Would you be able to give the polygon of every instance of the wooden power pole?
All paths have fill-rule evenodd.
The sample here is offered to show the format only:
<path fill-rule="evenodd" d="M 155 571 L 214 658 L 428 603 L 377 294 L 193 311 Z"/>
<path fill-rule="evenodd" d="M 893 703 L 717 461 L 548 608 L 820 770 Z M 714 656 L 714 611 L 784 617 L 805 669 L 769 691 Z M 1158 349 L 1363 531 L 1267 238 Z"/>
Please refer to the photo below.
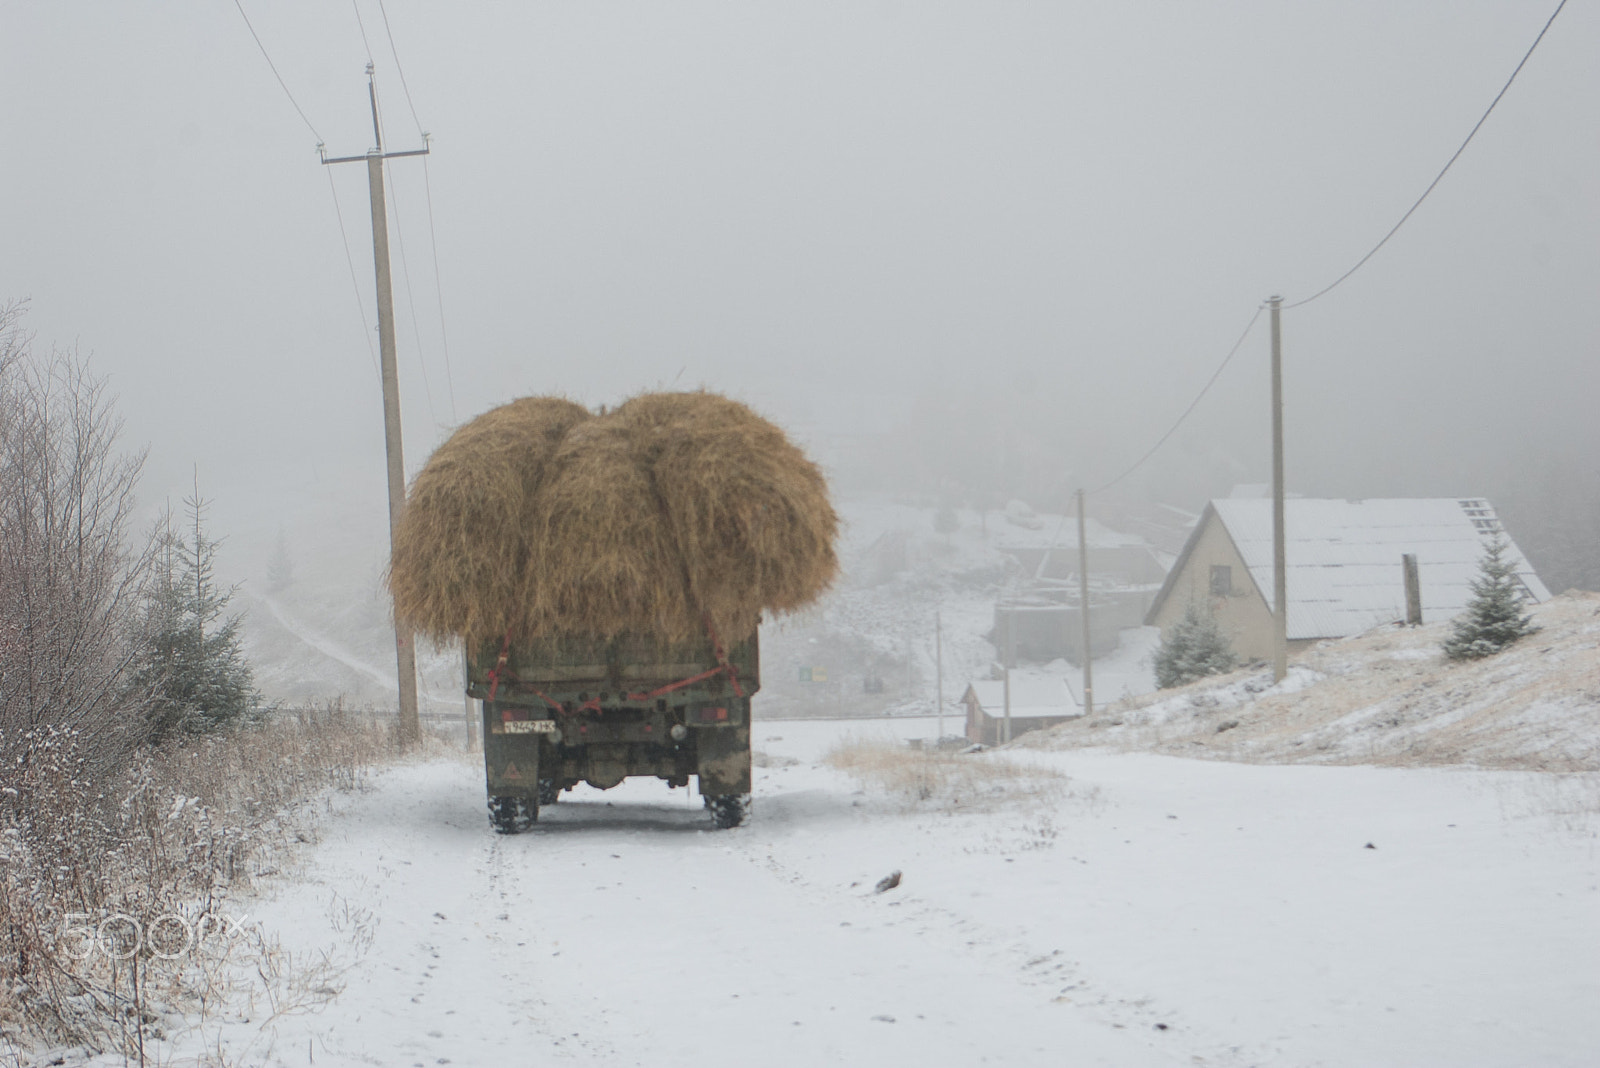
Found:
<path fill-rule="evenodd" d="M 1088 556 L 1086 534 L 1085 499 L 1084 491 L 1080 489 L 1076 491 L 1078 518 L 1080 616 L 1082 640 L 1082 685 L 1085 715 L 1093 716 L 1093 686 L 1088 568 Z"/>
<path fill-rule="evenodd" d="M 1287 597 L 1282 383 L 1280 314 L 1282 298 L 1278 296 L 1268 297 L 1270 311 L 1271 363 L 1273 522 L 1274 582 L 1274 626 L 1273 669 L 1274 681 L 1281 681 L 1287 674 Z"/>
<path fill-rule="evenodd" d="M 387 466 L 391 551 L 405 509 L 405 477 L 399 394 L 383 164 L 387 158 L 426 155 L 430 148 L 384 153 L 373 78 L 373 64 L 366 67 L 376 146 L 363 155 L 332 158 L 321 155 L 323 165 L 362 161 L 367 164 L 372 225 Z M 409 746 L 418 741 L 420 730 L 414 636 L 397 618 L 395 630 L 401 744 Z"/>

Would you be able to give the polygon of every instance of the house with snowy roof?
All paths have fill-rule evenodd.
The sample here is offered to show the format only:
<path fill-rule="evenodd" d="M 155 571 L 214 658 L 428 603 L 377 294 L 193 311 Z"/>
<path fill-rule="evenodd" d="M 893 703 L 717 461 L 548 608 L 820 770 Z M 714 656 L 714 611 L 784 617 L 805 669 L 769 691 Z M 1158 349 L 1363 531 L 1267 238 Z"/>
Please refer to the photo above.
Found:
<path fill-rule="evenodd" d="M 1061 676 L 1014 672 L 1010 682 L 1011 738 L 1026 732 L 1052 726 L 1084 714 L 1082 704 L 1067 679 Z M 1001 678 L 971 681 L 962 698 L 966 711 L 966 736 L 971 742 L 994 745 L 1005 740 L 1006 684 Z"/>
<path fill-rule="evenodd" d="M 1322 639 L 1344 637 L 1407 618 L 1403 555 L 1416 557 L 1424 623 L 1452 617 L 1465 608 L 1486 547 L 1495 537 L 1505 538 L 1526 598 L 1531 604 L 1548 600 L 1550 593 L 1506 533 L 1488 500 L 1477 498 L 1339 500 L 1292 498 L 1285 501 L 1287 636 L 1291 652 Z M 1209 607 L 1242 659 L 1271 659 L 1273 640 L 1273 532 L 1271 499 L 1238 497 L 1210 501 L 1146 615 L 1144 623 L 1166 629 L 1182 618 L 1191 601 Z"/>

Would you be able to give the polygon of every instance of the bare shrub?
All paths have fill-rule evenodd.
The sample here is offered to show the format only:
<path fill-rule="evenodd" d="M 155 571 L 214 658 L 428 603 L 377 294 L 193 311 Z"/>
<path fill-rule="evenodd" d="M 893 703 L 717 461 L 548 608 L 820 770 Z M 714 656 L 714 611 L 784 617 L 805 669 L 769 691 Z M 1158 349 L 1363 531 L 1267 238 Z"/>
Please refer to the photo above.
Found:
<path fill-rule="evenodd" d="M 26 763 L 31 748 L 47 737 L 70 738 L 79 789 L 93 789 L 143 737 L 142 707 L 127 685 L 138 645 L 132 639 L 149 551 L 129 548 L 128 530 L 134 505 L 134 488 L 145 456 L 118 450 L 119 422 L 103 381 L 90 374 L 87 362 L 72 353 L 54 352 L 38 360 L 19 324 L 22 305 L 0 306 L 0 766 L 10 769 Z"/>
<path fill-rule="evenodd" d="M 113 775 L 100 778 L 93 793 L 84 789 L 93 746 L 80 731 L 46 727 L 28 739 L 28 759 L 8 765 L 0 792 L 0 1028 L 11 1038 L 66 1042 L 136 1055 L 162 1008 L 182 1009 L 219 997 L 206 953 L 227 955 L 228 945 L 196 944 L 196 952 L 166 959 L 152 927 L 149 938 L 130 942 L 134 928 L 124 923 L 125 960 L 103 945 L 86 953 L 84 930 L 96 930 L 102 942 L 119 937 L 109 918 L 125 915 L 147 927 L 156 916 L 201 917 L 217 914 L 257 876 L 275 868 L 281 851 L 307 836 L 296 807 L 326 790 L 357 788 L 372 767 L 399 754 L 393 724 L 334 706 L 278 714 L 266 724 L 199 737 L 177 736 L 164 745 L 135 749 Z"/>
<path fill-rule="evenodd" d="M 892 741 L 854 738 L 835 744 L 824 756 L 824 763 L 848 774 L 866 786 L 877 788 L 911 804 L 931 803 L 954 810 L 991 808 L 1011 801 L 1048 799 L 1061 795 L 1067 778 L 1054 768 L 1014 760 L 999 754 L 959 754 L 926 749 L 916 750 Z"/>

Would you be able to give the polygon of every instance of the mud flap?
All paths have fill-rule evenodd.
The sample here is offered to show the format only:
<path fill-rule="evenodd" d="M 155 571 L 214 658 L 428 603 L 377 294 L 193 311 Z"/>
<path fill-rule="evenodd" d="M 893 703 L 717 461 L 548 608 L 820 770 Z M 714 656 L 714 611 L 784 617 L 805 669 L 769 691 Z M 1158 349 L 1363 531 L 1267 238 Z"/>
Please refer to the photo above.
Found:
<path fill-rule="evenodd" d="M 489 797 L 524 797 L 537 800 L 538 792 L 541 735 L 536 734 L 503 734 L 493 733 L 487 716 L 483 735 L 487 791 Z"/>
<path fill-rule="evenodd" d="M 744 795 L 751 793 L 752 775 L 751 766 L 750 728 L 747 722 L 737 726 L 711 727 L 698 730 L 696 739 L 698 758 L 699 792 L 704 796 Z"/>

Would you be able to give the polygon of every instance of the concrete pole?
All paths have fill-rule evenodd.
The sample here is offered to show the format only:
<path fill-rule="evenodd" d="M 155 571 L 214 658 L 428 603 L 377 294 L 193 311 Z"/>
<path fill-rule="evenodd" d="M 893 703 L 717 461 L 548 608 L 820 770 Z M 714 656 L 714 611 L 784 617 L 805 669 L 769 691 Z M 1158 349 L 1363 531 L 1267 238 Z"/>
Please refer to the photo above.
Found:
<path fill-rule="evenodd" d="M 394 318 L 381 136 L 370 69 L 369 87 L 377 145 L 367 156 L 375 267 L 390 520 L 391 552 L 404 513 L 406 494 L 396 354 Z M 395 632 L 399 709 L 399 729 L 402 746 L 411 747 L 420 737 L 416 667 L 413 635 L 397 618 Z"/>
<path fill-rule="evenodd" d="M 1281 681 L 1287 674 L 1287 598 L 1283 421 L 1280 314 L 1282 297 L 1273 296 L 1267 299 L 1270 307 L 1271 358 L 1272 444 L 1274 587 L 1274 628 L 1273 669 L 1274 681 Z"/>
<path fill-rule="evenodd" d="M 1082 685 L 1085 715 L 1093 715 L 1093 684 L 1087 542 L 1086 535 L 1085 494 L 1080 488 L 1077 492 L 1078 520 L 1080 612 L 1082 635 Z"/>

